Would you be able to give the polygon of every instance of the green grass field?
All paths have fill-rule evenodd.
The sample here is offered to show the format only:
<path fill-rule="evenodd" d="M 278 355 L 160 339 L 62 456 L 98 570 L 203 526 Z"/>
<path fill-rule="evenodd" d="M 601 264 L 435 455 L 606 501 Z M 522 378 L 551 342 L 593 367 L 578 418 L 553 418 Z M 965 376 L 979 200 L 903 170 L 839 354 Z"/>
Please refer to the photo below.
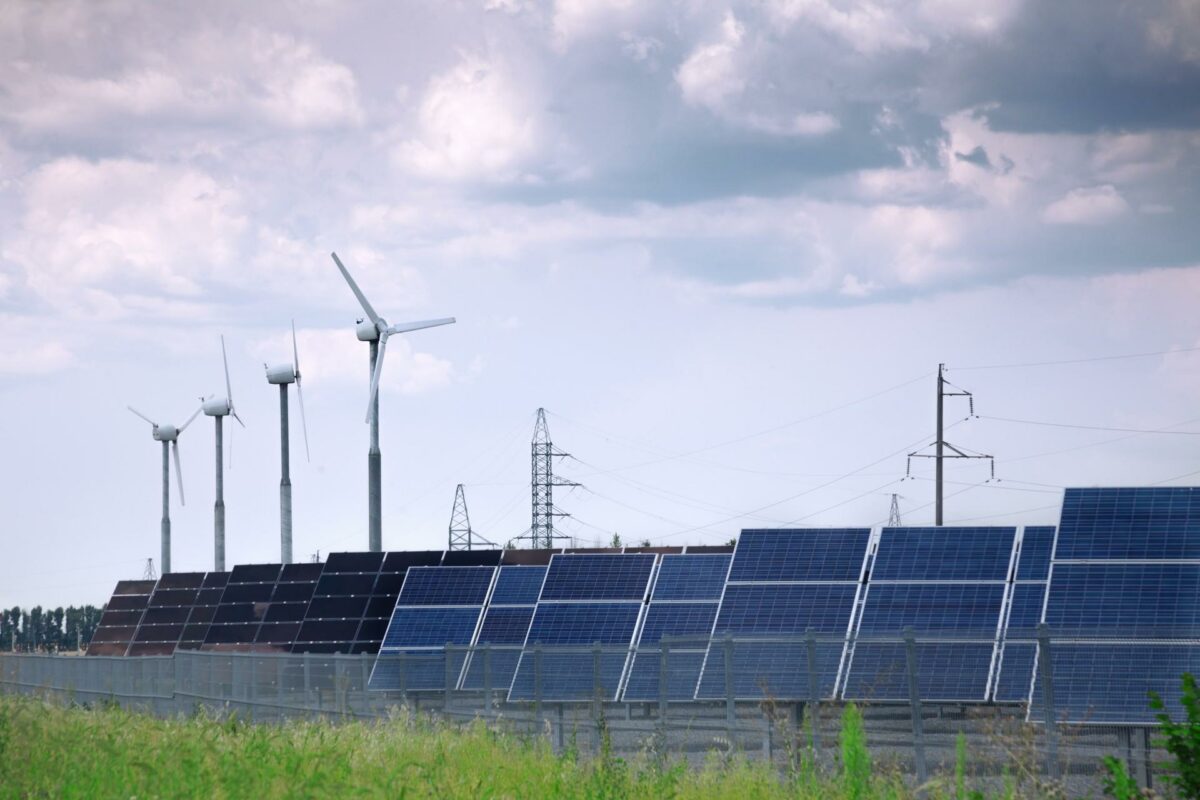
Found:
<path fill-rule="evenodd" d="M 838 774 L 816 776 L 798 753 L 790 771 L 714 754 L 702 770 L 647 754 L 628 762 L 605 754 L 598 757 L 554 754 L 544 743 L 496 733 L 479 722 L 461 729 L 403 715 L 378 723 L 291 722 L 283 725 L 253 724 L 202 717 L 166 720 L 113 708 L 65 708 L 36 700 L 0 697 L 0 798 L 322 798 L 326 797 L 549 798 L 795 798 L 865 800 L 914 797 L 896 776 L 873 769 L 853 710 L 844 722 Z M 927 787 L 926 798 L 966 796 L 952 775 Z M 1002 796 L 1017 797 L 1011 789 Z"/>

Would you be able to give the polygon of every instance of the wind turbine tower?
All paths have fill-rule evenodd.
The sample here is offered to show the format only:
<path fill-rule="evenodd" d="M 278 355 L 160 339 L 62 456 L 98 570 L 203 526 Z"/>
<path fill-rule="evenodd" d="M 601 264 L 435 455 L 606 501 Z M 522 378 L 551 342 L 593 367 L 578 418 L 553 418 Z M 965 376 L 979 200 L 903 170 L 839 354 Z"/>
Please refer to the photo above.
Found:
<path fill-rule="evenodd" d="M 234 409 L 224 339 L 222 334 L 221 343 L 227 393 L 223 398 L 210 398 L 202 403 L 202 409 L 205 414 L 214 418 L 215 428 L 215 480 L 216 498 L 214 506 L 214 570 L 225 571 L 225 506 L 223 497 L 223 421 L 225 416 L 232 416 L 244 428 L 244 424 Z M 232 443 L 233 431 L 231 427 L 230 436 L 230 461 L 232 458 Z"/>
<path fill-rule="evenodd" d="M 356 336 L 361 341 L 368 342 L 370 347 L 370 386 L 366 421 L 370 426 L 370 439 L 368 455 L 368 527 L 369 551 L 382 552 L 381 452 L 379 444 L 379 404 L 378 391 L 387 340 L 390 335 L 455 323 L 454 317 L 406 323 L 389 326 L 386 320 L 377 314 L 337 255 L 331 252 L 333 260 L 366 314 L 366 318 L 357 320 Z"/>
<path fill-rule="evenodd" d="M 180 460 L 178 450 L 178 438 L 200 412 L 199 407 L 183 425 L 179 426 L 156 423 L 144 414 L 130 406 L 126 406 L 132 413 L 151 424 L 153 439 L 162 443 L 162 508 L 161 531 L 161 567 L 164 574 L 171 571 L 171 528 L 169 510 L 170 480 L 170 462 L 173 455 L 181 505 L 185 505 Z"/>
<path fill-rule="evenodd" d="M 264 364 L 268 383 L 279 386 L 280 395 L 281 450 L 280 514 L 281 526 L 281 561 L 286 564 L 292 562 L 292 503 L 289 452 L 288 397 L 287 386 L 295 382 L 296 386 L 305 444 L 306 461 L 309 457 L 309 450 L 295 330 L 293 321 L 292 330 L 294 362 L 269 366 Z"/>

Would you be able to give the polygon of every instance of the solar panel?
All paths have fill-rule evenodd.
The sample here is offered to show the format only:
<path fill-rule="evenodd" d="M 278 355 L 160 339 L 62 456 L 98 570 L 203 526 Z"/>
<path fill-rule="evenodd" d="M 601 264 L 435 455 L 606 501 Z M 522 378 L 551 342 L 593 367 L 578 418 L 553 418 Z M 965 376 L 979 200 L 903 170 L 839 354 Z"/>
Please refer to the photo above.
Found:
<path fill-rule="evenodd" d="M 720 600 L 731 560 L 731 555 L 715 554 L 711 555 L 666 555 L 662 557 L 652 596 L 652 602 L 668 600 Z"/>
<path fill-rule="evenodd" d="M 173 654 L 179 644 L 192 609 L 204 580 L 205 573 L 168 573 L 163 575 L 151 596 L 136 633 L 128 648 L 127 655 L 134 656 Z"/>
<path fill-rule="evenodd" d="M 120 581 L 116 586 L 98 626 L 88 646 L 87 656 L 125 656 L 156 586 L 157 581 Z"/>
<path fill-rule="evenodd" d="M 502 566 L 490 601 L 491 605 L 531 605 L 536 604 L 546 572 L 547 567 L 537 566 Z"/>
<path fill-rule="evenodd" d="M 479 626 L 484 604 L 498 571 L 495 566 L 450 566 L 428 567 L 415 566 L 408 569 L 368 686 L 375 690 L 444 690 L 448 681 L 457 687 L 467 654 L 465 646 L 470 645 Z M 452 652 L 448 664 L 446 648 L 447 644 L 463 646 L 463 651 Z"/>
<path fill-rule="evenodd" d="M 441 566 L 499 566 L 504 551 L 499 549 L 491 549 L 489 550 L 469 550 L 449 551 L 445 553 L 441 562 Z"/>
<path fill-rule="evenodd" d="M 616 699 L 626 666 L 658 556 L 651 553 L 566 553 L 552 557 L 510 691 L 510 700 L 543 699 L 561 701 L 594 699 L 597 689 L 604 698 Z M 602 651 L 593 653 L 592 646 L 598 643 Z M 541 653 L 538 645 L 551 648 Z"/>
<path fill-rule="evenodd" d="M 1053 552 L 1044 616 L 1052 636 L 1050 665 L 1058 720 L 1075 723 L 1146 723 L 1154 720 L 1144 691 L 1157 690 L 1178 712 L 1179 676 L 1200 666 L 1200 617 L 1193 606 L 1200 587 L 1200 489 L 1188 487 L 1067 489 Z M 1035 669 L 1030 718 L 1040 721 L 1041 667 Z"/>
<path fill-rule="evenodd" d="M 377 653 L 380 648 L 402 587 L 409 568 L 437 566 L 444 558 L 442 551 L 396 551 L 385 554 L 381 569 L 369 594 L 362 620 L 350 653 Z"/>
<path fill-rule="evenodd" d="M 695 695 L 701 699 L 725 698 L 730 690 L 738 699 L 809 699 L 810 693 L 808 644 L 802 638 L 808 632 L 844 637 L 849 631 L 871 538 L 869 528 L 812 528 L 806 529 L 745 530 L 738 540 Z M 823 696 L 833 696 L 845 641 L 821 641 L 816 648 L 817 684 Z"/>
<path fill-rule="evenodd" d="M 212 572 L 205 574 L 201 589 L 197 593 L 195 602 L 189 611 L 189 616 L 176 650 L 197 650 L 202 647 L 229 578 L 230 572 Z"/>
<path fill-rule="evenodd" d="M 858 581 L 871 530 L 864 528 L 836 529 L 813 529 L 743 530 L 738 542 L 729 576 L 729 581 L 746 582 Z"/>
<path fill-rule="evenodd" d="M 536 602 L 547 570 L 546 566 L 501 565 L 475 644 L 477 648 L 470 657 L 463 683 L 464 688 L 481 689 L 489 684 L 486 672 L 490 670 L 490 687 L 506 689 L 510 686 L 533 615 Z"/>
<path fill-rule="evenodd" d="M 911 581 L 1007 581 L 1016 532 L 1013 527 L 914 527 L 910 528 L 883 528 L 871 573 L 871 580 Z"/>
<path fill-rule="evenodd" d="M 255 644 L 259 629 L 271 604 L 271 596 L 284 568 L 282 564 L 236 565 L 229 574 L 227 582 L 213 613 L 202 643 L 198 649 L 212 651 L 233 651 L 248 652 L 256 649 Z M 196 635 L 199 629 L 192 629 L 196 632 L 184 635 Z"/>
<path fill-rule="evenodd" d="M 970 702 L 988 699 L 994 668 L 1001 651 L 1000 633 L 1015 564 L 1017 529 L 1010 527 L 917 527 L 882 529 L 852 645 L 848 650 L 848 663 L 842 697 L 857 700 L 909 700 L 908 655 L 905 642 L 879 640 L 900 636 L 910 627 L 918 638 L 915 647 L 917 683 L 923 699 Z"/>
<path fill-rule="evenodd" d="M 1023 531 L 1016 578 L 1020 581 L 1047 581 L 1056 528 L 1053 526 L 1026 526 Z"/>

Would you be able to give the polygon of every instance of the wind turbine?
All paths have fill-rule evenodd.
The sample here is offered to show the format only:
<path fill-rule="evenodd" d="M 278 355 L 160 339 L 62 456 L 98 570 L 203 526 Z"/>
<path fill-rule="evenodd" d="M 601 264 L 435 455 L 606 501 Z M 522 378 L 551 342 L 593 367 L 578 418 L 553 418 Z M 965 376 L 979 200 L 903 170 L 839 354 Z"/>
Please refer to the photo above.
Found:
<path fill-rule="evenodd" d="M 236 412 L 233 403 L 224 339 L 222 334 L 221 339 L 222 353 L 227 392 L 226 397 L 203 400 L 201 408 L 205 414 L 214 418 L 215 426 L 215 476 L 216 498 L 214 508 L 214 570 L 225 571 L 225 506 L 223 496 L 223 421 L 225 416 L 232 416 L 244 428 L 244 424 Z M 231 427 L 230 438 L 230 460 L 232 457 L 232 443 L 233 431 Z"/>
<path fill-rule="evenodd" d="M 180 460 L 178 450 L 178 438 L 200 412 L 199 407 L 182 426 L 159 424 L 131 406 L 126 406 L 130 411 L 151 425 L 153 439 L 162 443 L 162 508 L 161 531 L 161 569 L 164 574 L 170 571 L 171 537 L 169 510 L 169 472 L 170 456 L 173 455 L 181 505 L 185 505 Z"/>
<path fill-rule="evenodd" d="M 294 321 L 292 321 L 292 331 L 294 362 L 269 366 L 264 364 L 268 383 L 278 385 L 280 390 L 281 450 L 281 470 L 282 474 L 280 486 L 281 530 L 281 561 L 286 564 L 292 562 L 292 512 L 289 455 L 288 400 L 287 388 L 289 384 L 296 383 L 307 461 L 309 457 L 308 442 Z"/>
<path fill-rule="evenodd" d="M 356 334 L 358 339 L 370 343 L 370 386 L 366 420 L 370 427 L 370 440 L 368 456 L 369 496 L 369 551 L 382 552 L 381 495 L 381 453 L 379 445 L 379 404 L 378 391 L 387 340 L 390 335 L 455 323 L 454 317 L 398 324 L 391 326 L 377 314 L 337 255 L 331 252 L 333 260 L 366 314 L 366 319 L 357 320 Z"/>

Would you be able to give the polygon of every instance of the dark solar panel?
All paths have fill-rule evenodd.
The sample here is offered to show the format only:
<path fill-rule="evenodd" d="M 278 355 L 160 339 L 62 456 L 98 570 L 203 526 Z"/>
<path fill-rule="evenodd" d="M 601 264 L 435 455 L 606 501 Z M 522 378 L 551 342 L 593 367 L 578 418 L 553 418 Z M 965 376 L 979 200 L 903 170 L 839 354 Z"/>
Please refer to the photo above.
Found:
<path fill-rule="evenodd" d="M 440 566 L 496 566 L 500 564 L 503 551 L 499 549 L 492 550 L 473 550 L 447 551 L 444 555 Z"/>
<path fill-rule="evenodd" d="M 357 573 L 347 574 L 323 574 L 317 583 L 314 596 L 332 596 L 369 595 L 373 590 L 376 579 L 376 573 L 361 574 Z"/>
<path fill-rule="evenodd" d="M 377 552 L 340 552 L 338 553 L 330 553 L 324 565 L 323 576 L 332 573 L 379 573 L 385 554 Z"/>
<path fill-rule="evenodd" d="M 319 579 L 325 566 L 321 563 L 293 563 L 284 565 L 279 581 L 282 583 L 306 582 L 311 583 Z"/>
<path fill-rule="evenodd" d="M 554 600 L 643 600 L 656 556 L 651 554 L 563 554 L 554 557 L 550 564 L 540 597 L 541 601 Z"/>
<path fill-rule="evenodd" d="M 275 583 L 282 569 L 283 564 L 256 564 L 252 565 L 236 565 L 228 577 L 228 584 L 247 583 Z"/>
<path fill-rule="evenodd" d="M 191 572 L 187 573 L 167 573 L 162 575 L 157 584 L 157 590 L 170 589 L 197 589 L 202 586 L 206 573 L 200 572 Z"/>
<path fill-rule="evenodd" d="M 412 566 L 436 566 L 441 563 L 443 556 L 443 551 L 395 551 L 386 554 L 381 572 L 402 572 Z"/>
<path fill-rule="evenodd" d="M 730 582 L 858 581 L 870 533 L 869 529 L 801 529 L 743 530 L 738 542 L 729 576 Z"/>
<path fill-rule="evenodd" d="M 672 600 L 720 600 L 731 558 L 728 554 L 709 555 L 666 555 L 662 557 L 652 596 L 653 601 Z"/>
<path fill-rule="evenodd" d="M 156 586 L 156 581 L 120 581 L 116 586 L 86 651 L 88 656 L 125 656 L 133 639 Z"/>
<path fill-rule="evenodd" d="M 203 584 L 204 589 L 222 589 L 227 585 L 230 576 L 230 572 L 211 572 L 206 574 Z"/>
<path fill-rule="evenodd" d="M 1009 527 L 934 527 L 930 528 L 883 528 L 870 580 L 913 581 L 1006 581 L 1008 576 L 1016 529 Z"/>
<path fill-rule="evenodd" d="M 545 566 L 549 564 L 552 556 L 562 552 L 560 549 L 547 549 L 517 550 L 504 550 L 501 562 L 502 565 L 512 565 Z"/>

